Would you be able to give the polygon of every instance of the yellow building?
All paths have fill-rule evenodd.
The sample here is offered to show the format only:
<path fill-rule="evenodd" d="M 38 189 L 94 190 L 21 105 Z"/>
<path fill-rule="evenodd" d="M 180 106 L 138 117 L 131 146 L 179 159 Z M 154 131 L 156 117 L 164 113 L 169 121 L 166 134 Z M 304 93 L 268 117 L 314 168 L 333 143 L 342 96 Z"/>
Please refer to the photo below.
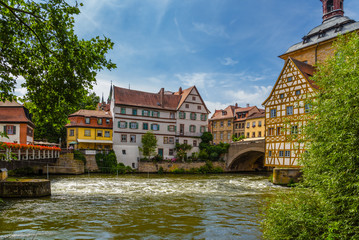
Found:
<path fill-rule="evenodd" d="M 310 79 L 316 69 L 311 65 L 322 61 L 333 54 L 332 44 L 336 40 L 338 35 L 359 30 L 359 23 L 344 16 L 343 5 L 343 0 L 321 0 L 323 4 L 323 23 L 310 31 L 307 35 L 303 37 L 301 42 L 292 46 L 280 57 L 285 60 L 284 66 L 269 96 L 264 102 L 266 118 L 266 142 L 265 165 L 275 167 L 300 167 L 298 161 L 301 155 L 305 150 L 304 144 L 297 141 L 301 138 L 301 128 L 306 122 L 306 113 L 310 111 L 311 106 L 306 104 L 306 100 L 312 97 L 317 88 L 314 82 Z"/>
<path fill-rule="evenodd" d="M 216 110 L 210 120 L 209 118 L 210 131 L 213 135 L 213 142 L 214 144 L 218 144 L 221 142 L 226 143 L 230 143 L 232 140 L 233 130 L 234 112 L 237 107 L 235 106 L 231 106 L 232 105 L 229 106 L 223 110 Z"/>
<path fill-rule="evenodd" d="M 251 139 L 260 138 L 264 138 L 265 136 L 265 114 L 264 110 L 261 109 L 260 112 L 256 112 L 247 117 L 245 124 L 245 137 Z"/>
<path fill-rule="evenodd" d="M 113 134 L 112 127 L 112 117 L 110 113 L 111 112 L 92 110 L 80 110 L 70 115 L 69 118 L 70 123 L 66 125 L 67 133 L 67 147 L 77 149 L 91 149 L 95 150 L 100 149 L 112 149 L 112 138 Z"/>

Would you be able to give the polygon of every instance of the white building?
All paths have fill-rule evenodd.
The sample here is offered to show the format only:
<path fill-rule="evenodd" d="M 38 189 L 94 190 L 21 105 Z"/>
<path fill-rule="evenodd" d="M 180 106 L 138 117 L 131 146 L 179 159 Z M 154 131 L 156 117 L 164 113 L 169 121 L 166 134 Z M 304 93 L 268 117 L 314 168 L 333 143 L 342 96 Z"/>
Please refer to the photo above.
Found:
<path fill-rule="evenodd" d="M 151 93 L 121 88 L 114 86 L 111 90 L 111 109 L 113 117 L 113 148 L 116 154 L 118 161 L 134 168 L 138 168 L 138 161 L 142 157 L 139 148 L 141 145 L 141 137 L 148 131 L 152 131 L 155 135 L 157 139 L 157 153 L 165 158 L 173 158 L 176 154 L 174 150 L 176 142 L 189 144 L 193 146 L 192 150 L 187 154 L 190 156 L 192 152 L 199 152 L 198 147 L 202 133 L 207 131 L 209 110 L 207 108 L 195 86 L 182 90 L 181 87 L 177 93 L 166 91 L 162 88 L 158 93 Z"/>

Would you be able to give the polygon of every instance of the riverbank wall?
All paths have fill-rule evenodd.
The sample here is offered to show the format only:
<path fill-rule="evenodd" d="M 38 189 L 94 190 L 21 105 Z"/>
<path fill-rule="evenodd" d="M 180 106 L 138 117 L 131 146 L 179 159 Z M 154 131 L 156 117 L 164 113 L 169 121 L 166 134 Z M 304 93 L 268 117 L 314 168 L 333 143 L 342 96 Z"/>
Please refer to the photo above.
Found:
<path fill-rule="evenodd" d="M 27 179 L 29 180 L 9 181 L 1 181 L 0 184 L 0 197 L 5 198 L 25 198 L 42 197 L 51 195 L 51 185 L 49 180 L 41 179 Z"/>
<path fill-rule="evenodd" d="M 138 172 L 143 173 L 157 173 L 161 167 L 163 170 L 163 172 L 172 172 L 176 170 L 177 169 L 183 169 L 188 171 L 189 170 L 195 168 L 199 168 L 207 164 L 205 163 L 207 162 L 200 162 L 184 163 L 180 163 L 160 162 L 156 163 L 152 162 L 140 162 L 138 166 Z M 226 171 L 226 166 L 225 162 L 213 162 L 213 166 L 214 168 L 218 167 L 222 168 L 225 173 Z"/>
<path fill-rule="evenodd" d="M 47 172 L 50 174 L 68 174 L 75 175 L 82 174 L 85 172 L 85 168 L 84 164 L 85 163 L 80 160 L 75 160 L 74 158 L 74 154 L 72 153 L 63 153 L 65 154 L 61 154 L 59 158 L 56 162 L 56 163 L 46 166 L 34 167 L 34 171 L 40 174 L 46 174 Z"/>

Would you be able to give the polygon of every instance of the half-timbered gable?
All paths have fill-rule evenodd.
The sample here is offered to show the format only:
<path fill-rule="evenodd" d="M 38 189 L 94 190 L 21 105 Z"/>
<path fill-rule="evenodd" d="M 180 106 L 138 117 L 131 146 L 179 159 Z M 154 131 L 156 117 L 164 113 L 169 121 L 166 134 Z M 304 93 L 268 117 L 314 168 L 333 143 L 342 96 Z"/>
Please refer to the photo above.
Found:
<path fill-rule="evenodd" d="M 298 159 L 304 150 L 304 144 L 298 142 L 301 133 L 300 130 L 305 122 L 305 113 L 309 111 L 310 107 L 305 101 L 312 95 L 316 87 L 309 77 L 313 75 L 314 69 L 311 65 L 289 58 L 285 63 L 282 71 L 270 95 L 264 103 L 265 107 L 266 121 L 266 142 L 265 165 L 269 166 L 284 167 L 298 167 Z"/>

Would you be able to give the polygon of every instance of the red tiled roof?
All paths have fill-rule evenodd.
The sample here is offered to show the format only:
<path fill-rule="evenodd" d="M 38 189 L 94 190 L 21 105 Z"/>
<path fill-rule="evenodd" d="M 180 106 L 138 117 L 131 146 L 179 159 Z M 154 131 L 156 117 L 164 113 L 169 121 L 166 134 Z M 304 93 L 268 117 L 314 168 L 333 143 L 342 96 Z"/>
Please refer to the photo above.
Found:
<path fill-rule="evenodd" d="M 302 73 L 303 75 L 313 88 L 318 89 L 320 88 L 316 85 L 315 86 L 315 82 L 310 79 L 314 74 L 315 72 L 315 68 L 313 66 L 303 62 L 297 60 L 293 58 L 290 58 L 292 61 Z"/>
<path fill-rule="evenodd" d="M 252 107 L 238 108 L 236 108 L 235 113 L 242 112 L 246 112 L 251 110 L 257 106 L 252 106 Z"/>
<path fill-rule="evenodd" d="M 95 117 L 102 118 L 111 118 L 112 116 L 110 112 L 101 111 L 95 110 L 84 110 L 82 109 L 70 115 L 69 116 L 69 117 L 76 116 Z"/>
<path fill-rule="evenodd" d="M 228 106 L 228 107 L 223 110 L 216 110 L 212 117 L 208 120 L 216 120 L 225 119 L 234 118 L 234 112 L 236 107 L 231 105 Z M 224 110 L 226 113 L 226 115 L 223 115 Z"/>
<path fill-rule="evenodd" d="M 264 112 L 259 111 L 261 112 L 256 112 L 247 117 L 247 119 L 264 118 L 265 116 L 265 112 L 263 111 Z"/>
<path fill-rule="evenodd" d="M 114 86 L 114 94 L 115 104 L 127 105 L 132 106 L 137 106 L 153 108 L 158 108 L 172 110 L 176 110 L 179 103 L 181 99 L 181 95 L 169 94 L 162 94 L 163 100 L 161 104 L 161 91 L 158 93 L 151 93 L 134 90 L 127 89 Z"/>
<path fill-rule="evenodd" d="M 26 123 L 32 126 L 33 127 L 35 127 L 33 123 L 30 118 L 30 116 L 27 109 L 20 104 L 16 102 L 12 102 L 6 101 L 4 102 L 0 102 L 0 122 L 7 123 Z"/>

